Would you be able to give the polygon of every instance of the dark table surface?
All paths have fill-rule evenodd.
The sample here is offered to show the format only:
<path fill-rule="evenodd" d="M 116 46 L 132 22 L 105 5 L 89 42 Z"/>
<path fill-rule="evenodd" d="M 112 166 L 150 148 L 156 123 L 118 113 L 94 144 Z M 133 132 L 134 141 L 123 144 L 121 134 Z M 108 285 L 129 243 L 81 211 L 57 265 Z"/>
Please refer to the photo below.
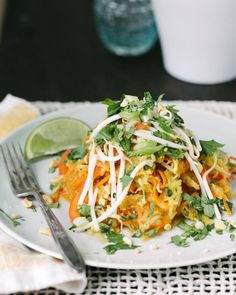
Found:
<path fill-rule="evenodd" d="M 32 100 L 58 100 L 63 101 L 78 100 L 88 100 L 95 101 L 105 97 L 117 98 L 123 93 L 142 95 L 145 90 L 149 90 L 155 95 L 165 92 L 167 99 L 180 99 L 189 100 L 193 99 L 206 100 L 217 100 L 236 101 L 236 80 L 225 84 L 206 86 L 181 82 L 167 74 L 163 67 L 159 42 L 150 52 L 142 56 L 130 58 L 124 58 L 113 55 L 106 50 L 99 41 L 94 24 L 92 9 L 92 2 L 88 0 L 39 0 L 8 0 L 0 46 L 0 100 L 9 93 Z"/>

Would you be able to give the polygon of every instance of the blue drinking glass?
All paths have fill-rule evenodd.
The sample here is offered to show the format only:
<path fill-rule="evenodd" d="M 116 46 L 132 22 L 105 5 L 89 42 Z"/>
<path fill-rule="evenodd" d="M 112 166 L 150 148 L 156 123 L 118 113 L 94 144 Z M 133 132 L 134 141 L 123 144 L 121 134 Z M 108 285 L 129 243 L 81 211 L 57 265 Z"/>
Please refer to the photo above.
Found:
<path fill-rule="evenodd" d="M 136 56 L 147 52 L 155 43 L 157 39 L 157 31 L 151 5 L 150 0 L 94 0 L 93 4 L 94 8 L 95 20 L 98 33 L 104 46 L 112 52 L 120 56 Z"/>

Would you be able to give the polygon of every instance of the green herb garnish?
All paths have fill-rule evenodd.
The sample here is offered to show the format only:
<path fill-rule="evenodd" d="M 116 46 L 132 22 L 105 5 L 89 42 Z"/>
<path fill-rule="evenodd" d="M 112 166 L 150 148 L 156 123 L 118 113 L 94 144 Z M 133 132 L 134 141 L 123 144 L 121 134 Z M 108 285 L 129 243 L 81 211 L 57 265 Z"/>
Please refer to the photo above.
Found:
<path fill-rule="evenodd" d="M 178 224 L 178 227 L 182 229 L 183 231 L 184 232 L 180 235 L 175 236 L 171 238 L 171 242 L 180 247 L 187 247 L 189 246 L 188 241 L 187 243 L 188 238 L 192 237 L 194 241 L 202 240 L 206 238 L 214 227 L 214 225 L 204 225 L 204 228 L 202 229 L 197 229 L 194 224 L 188 224 L 183 221 Z"/>
<path fill-rule="evenodd" d="M 177 110 L 175 105 L 169 105 L 165 107 L 168 109 L 166 110 L 168 110 L 172 113 L 173 117 L 173 121 L 175 125 L 179 127 L 183 127 L 184 123 L 184 120 L 178 115 L 179 111 L 178 108 Z"/>
<path fill-rule="evenodd" d="M 175 244 L 176 246 L 181 247 L 188 247 L 189 245 L 186 238 L 179 235 L 176 235 L 171 237 L 171 242 Z"/>
<path fill-rule="evenodd" d="M 0 212 L 12 223 L 14 227 L 19 226 L 21 224 L 19 220 L 23 220 L 22 217 L 18 216 L 14 218 L 13 218 L 7 213 L 2 209 L 0 207 Z"/>
<path fill-rule="evenodd" d="M 103 104 L 108 106 L 107 110 L 108 112 L 108 116 L 111 116 L 117 114 L 121 109 L 120 105 L 121 101 L 116 102 L 109 98 L 107 98 L 102 101 Z"/>
<path fill-rule="evenodd" d="M 182 197 L 183 197 L 183 200 L 187 201 L 188 205 L 195 210 L 200 213 L 204 213 L 207 216 L 211 218 L 214 217 L 215 214 L 214 209 L 214 204 L 216 204 L 221 203 L 216 199 L 211 200 L 204 196 L 200 196 L 202 197 L 198 196 L 200 195 L 192 196 L 186 193 L 184 193 Z"/>
<path fill-rule="evenodd" d="M 171 141 L 171 137 L 165 132 L 162 132 L 158 130 L 156 131 L 154 131 L 153 134 L 155 136 L 166 140 Z"/>
<path fill-rule="evenodd" d="M 69 153 L 68 158 L 69 159 L 73 161 L 76 161 L 84 158 L 86 154 L 86 146 L 82 146 L 75 148 Z"/>
<path fill-rule="evenodd" d="M 100 227 L 101 232 L 105 234 L 107 239 L 110 244 L 104 247 L 107 253 L 111 255 L 116 253 L 119 250 L 130 249 L 134 249 L 138 247 L 132 244 L 130 245 L 124 242 L 124 237 L 122 234 L 118 233 L 117 233 L 108 226 L 104 224 L 103 223 Z"/>
<path fill-rule="evenodd" d="M 84 205 L 79 205 L 78 208 L 79 211 L 81 216 L 84 217 L 90 217 L 90 206 L 88 205 L 82 204 Z"/>
<path fill-rule="evenodd" d="M 156 143 L 152 141 L 141 141 L 140 143 L 136 144 L 133 150 L 128 153 L 128 154 L 130 157 L 137 156 L 151 155 L 156 153 L 162 150 L 163 149 L 163 145 L 159 145 Z"/>
<path fill-rule="evenodd" d="M 201 140 L 200 143 L 202 147 L 202 153 L 209 156 L 212 156 L 216 151 L 224 146 L 223 144 L 216 142 L 218 141 L 212 140 L 207 141 Z"/>

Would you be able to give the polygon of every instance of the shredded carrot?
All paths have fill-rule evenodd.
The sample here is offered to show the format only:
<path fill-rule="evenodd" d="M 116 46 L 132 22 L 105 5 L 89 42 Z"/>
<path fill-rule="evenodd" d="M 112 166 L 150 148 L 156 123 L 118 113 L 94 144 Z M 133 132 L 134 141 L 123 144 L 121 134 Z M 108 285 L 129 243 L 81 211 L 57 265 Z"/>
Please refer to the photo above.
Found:
<path fill-rule="evenodd" d="M 58 202 L 58 201 L 60 197 L 61 190 L 60 189 L 58 190 L 53 194 L 52 199 L 54 203 Z"/>
<path fill-rule="evenodd" d="M 152 176 L 151 177 L 150 175 L 149 180 L 151 183 L 152 185 L 153 183 L 153 187 L 152 191 L 155 198 L 158 198 L 157 189 L 157 185 L 159 181 L 156 177 Z"/>
<path fill-rule="evenodd" d="M 76 189 L 80 186 L 82 181 L 87 177 L 87 174 L 83 174 L 85 175 L 80 175 L 80 177 L 75 180 L 73 184 L 73 187 Z"/>
<path fill-rule="evenodd" d="M 87 174 L 84 174 L 81 178 L 80 176 L 79 183 L 80 183 L 76 190 L 75 194 L 71 200 L 69 210 L 69 216 L 71 221 L 80 216 L 80 214 L 78 210 L 78 202 L 81 194 L 83 190 L 84 185 L 87 177 Z M 94 180 L 102 174 L 102 171 L 101 167 L 97 166 L 96 165 L 94 172 Z M 88 196 L 86 196 L 84 203 L 87 204 L 88 200 Z"/>
<path fill-rule="evenodd" d="M 147 130 L 149 126 L 148 125 L 147 123 L 138 123 L 140 124 L 136 124 L 135 127 L 136 130 Z"/>
<path fill-rule="evenodd" d="M 163 189 L 167 186 L 167 179 L 165 174 L 162 170 L 158 170 L 159 173 L 162 179 L 162 184 L 160 188 Z"/>
<path fill-rule="evenodd" d="M 109 180 L 110 176 L 111 175 L 108 175 L 105 177 L 100 181 L 96 183 L 95 188 L 97 188 L 104 184 Z"/>
<path fill-rule="evenodd" d="M 190 169 L 190 165 L 187 159 L 185 159 L 184 165 L 184 169 L 183 173 L 185 173 Z"/>
<path fill-rule="evenodd" d="M 65 164 L 66 159 L 67 159 L 69 154 L 72 150 L 73 149 L 69 149 L 67 150 L 63 153 L 61 157 L 58 165 L 59 173 L 61 175 L 67 174 L 65 173 L 68 171 L 68 167 Z"/>
<path fill-rule="evenodd" d="M 76 192 L 75 196 L 72 199 L 70 203 L 69 212 L 69 216 L 71 221 L 72 221 L 76 218 L 80 216 L 80 212 L 78 210 L 78 202 L 81 194 L 83 190 L 84 185 L 86 180 L 84 179 L 80 186 Z"/>

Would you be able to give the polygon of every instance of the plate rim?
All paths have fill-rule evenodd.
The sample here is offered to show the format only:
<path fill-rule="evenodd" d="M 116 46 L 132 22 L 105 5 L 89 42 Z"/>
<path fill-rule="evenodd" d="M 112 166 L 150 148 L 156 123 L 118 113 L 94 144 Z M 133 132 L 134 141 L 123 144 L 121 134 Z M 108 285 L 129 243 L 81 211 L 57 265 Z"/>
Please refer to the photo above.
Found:
<path fill-rule="evenodd" d="M 153 269 L 172 268 L 181 267 L 205 263 L 231 255 L 236 253 L 236 246 L 235 249 L 230 249 L 217 253 L 213 253 L 199 258 L 191 259 L 185 262 L 164 262 L 145 265 L 145 261 L 143 264 L 127 264 L 114 262 L 98 261 L 91 259 L 84 259 L 87 266 L 115 269 Z M 91 103 L 74 107 L 69 107 L 62 110 L 58 110 L 45 114 L 44 114 L 39 117 L 24 124 L 20 127 L 8 134 L 7 136 L 0 140 L 0 144 L 6 142 L 10 139 L 16 134 L 29 127 L 33 124 L 41 123 L 45 120 L 55 118 L 61 116 L 61 115 L 70 117 L 70 113 L 80 112 L 90 108 L 96 106 L 102 107 L 103 106 L 100 102 Z M 13 238 L 32 249 L 39 252 L 50 256 L 59 259 L 63 260 L 63 259 L 60 253 L 38 245 L 37 243 L 31 242 L 19 234 L 15 232 L 0 219 L 0 228 L 6 233 Z M 193 107 L 189 106 L 179 105 L 175 102 L 176 105 L 182 110 L 190 110 L 199 113 L 204 113 L 212 117 L 227 121 L 231 124 L 236 124 L 236 120 L 205 110 L 198 110 Z M 168 101 L 164 103 L 171 103 Z"/>

